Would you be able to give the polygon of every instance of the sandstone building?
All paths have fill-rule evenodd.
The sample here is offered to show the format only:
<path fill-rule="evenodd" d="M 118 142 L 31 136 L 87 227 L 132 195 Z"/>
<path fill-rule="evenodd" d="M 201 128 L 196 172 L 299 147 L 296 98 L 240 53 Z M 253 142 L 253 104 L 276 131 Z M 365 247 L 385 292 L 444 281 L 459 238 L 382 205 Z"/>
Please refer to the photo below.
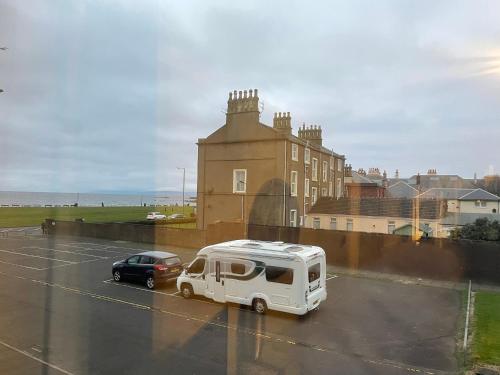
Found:
<path fill-rule="evenodd" d="M 259 100 L 257 89 L 230 93 L 227 104 L 226 123 L 206 138 L 198 139 L 197 227 L 204 230 L 208 225 L 217 221 L 284 226 L 300 226 L 305 222 L 305 217 L 312 206 L 320 197 L 342 197 L 344 188 L 344 167 L 345 157 L 322 146 L 322 130 L 320 126 L 303 126 L 298 129 L 298 136 L 292 135 L 292 121 L 290 112 L 274 113 L 273 127 L 260 123 Z"/>

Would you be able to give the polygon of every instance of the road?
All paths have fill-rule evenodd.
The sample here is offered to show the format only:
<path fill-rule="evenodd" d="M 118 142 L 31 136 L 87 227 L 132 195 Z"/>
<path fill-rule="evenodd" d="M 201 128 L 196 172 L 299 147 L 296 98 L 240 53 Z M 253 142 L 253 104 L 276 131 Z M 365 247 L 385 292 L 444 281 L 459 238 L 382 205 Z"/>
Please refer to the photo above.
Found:
<path fill-rule="evenodd" d="M 262 317 L 243 307 L 220 304 L 201 298 L 186 300 L 179 296 L 172 282 L 152 292 L 139 284 L 116 283 L 111 280 L 111 263 L 143 249 L 162 248 L 150 245 L 82 238 L 43 237 L 35 230 L 28 233 L 21 232 L 0 238 L 0 373 L 5 374 L 252 374 L 450 374 L 459 370 L 455 356 L 457 329 L 460 317 L 461 295 L 457 290 L 388 281 L 328 274 L 328 299 L 318 310 L 304 317 L 272 312 Z M 195 253 L 188 250 L 179 250 L 183 261 L 191 260 Z"/>

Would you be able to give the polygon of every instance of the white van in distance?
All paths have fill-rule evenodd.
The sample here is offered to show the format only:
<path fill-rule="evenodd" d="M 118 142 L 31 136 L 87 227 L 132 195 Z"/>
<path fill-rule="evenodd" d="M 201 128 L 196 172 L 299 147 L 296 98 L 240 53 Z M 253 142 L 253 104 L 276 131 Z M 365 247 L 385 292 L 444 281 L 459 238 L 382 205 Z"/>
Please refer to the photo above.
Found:
<path fill-rule="evenodd" d="M 230 302 L 252 306 L 257 313 L 264 313 L 269 309 L 295 314 L 303 315 L 319 306 L 320 302 L 326 300 L 326 263 L 324 250 L 320 247 L 279 242 L 271 242 L 248 240 L 237 240 L 211 245 L 200 250 L 196 257 L 177 279 L 177 288 L 186 299 L 194 295 L 201 295 L 219 302 Z"/>

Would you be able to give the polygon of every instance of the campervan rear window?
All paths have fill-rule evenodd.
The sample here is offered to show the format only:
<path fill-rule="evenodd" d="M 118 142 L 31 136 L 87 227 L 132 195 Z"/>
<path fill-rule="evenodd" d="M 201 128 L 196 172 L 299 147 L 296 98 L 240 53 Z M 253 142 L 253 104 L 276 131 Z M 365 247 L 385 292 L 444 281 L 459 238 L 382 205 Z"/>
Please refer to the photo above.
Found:
<path fill-rule="evenodd" d="M 287 268 L 278 267 L 270 266 L 266 266 L 265 273 L 266 271 L 266 281 L 278 283 L 287 284 L 291 285 L 293 282 L 293 269 Z"/>
<path fill-rule="evenodd" d="M 320 278 L 320 264 L 318 263 L 309 267 L 308 272 L 308 278 L 310 283 Z"/>

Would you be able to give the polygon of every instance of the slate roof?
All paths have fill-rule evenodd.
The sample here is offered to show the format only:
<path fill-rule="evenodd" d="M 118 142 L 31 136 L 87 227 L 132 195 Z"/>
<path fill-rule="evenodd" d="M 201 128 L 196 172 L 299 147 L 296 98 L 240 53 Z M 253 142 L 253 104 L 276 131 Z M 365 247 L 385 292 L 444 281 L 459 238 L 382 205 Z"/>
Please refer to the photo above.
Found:
<path fill-rule="evenodd" d="M 474 184 L 467 180 L 457 175 L 420 175 L 420 188 L 424 191 L 433 188 L 475 188 Z M 416 184 L 417 176 L 413 174 L 408 180 L 408 184 L 415 186 Z"/>
<path fill-rule="evenodd" d="M 500 197 L 497 196 L 482 189 L 465 189 L 443 188 L 432 188 L 419 195 L 419 198 L 432 199 L 446 199 L 469 200 L 483 200 L 496 201 L 500 200 Z"/>
<path fill-rule="evenodd" d="M 404 181 L 399 181 L 387 187 L 387 196 L 393 198 L 413 198 L 419 194 L 418 190 L 413 187 Z"/>
<path fill-rule="evenodd" d="M 366 198 L 356 199 L 342 198 L 338 199 L 323 197 L 318 200 L 316 204 L 312 207 L 308 214 L 311 215 L 317 214 L 365 216 L 399 217 L 406 218 L 413 218 L 413 208 L 415 200 L 403 198 Z M 446 210 L 444 201 L 435 199 L 429 200 L 424 199 L 420 201 L 419 217 L 423 219 L 439 219 L 445 215 Z"/>

